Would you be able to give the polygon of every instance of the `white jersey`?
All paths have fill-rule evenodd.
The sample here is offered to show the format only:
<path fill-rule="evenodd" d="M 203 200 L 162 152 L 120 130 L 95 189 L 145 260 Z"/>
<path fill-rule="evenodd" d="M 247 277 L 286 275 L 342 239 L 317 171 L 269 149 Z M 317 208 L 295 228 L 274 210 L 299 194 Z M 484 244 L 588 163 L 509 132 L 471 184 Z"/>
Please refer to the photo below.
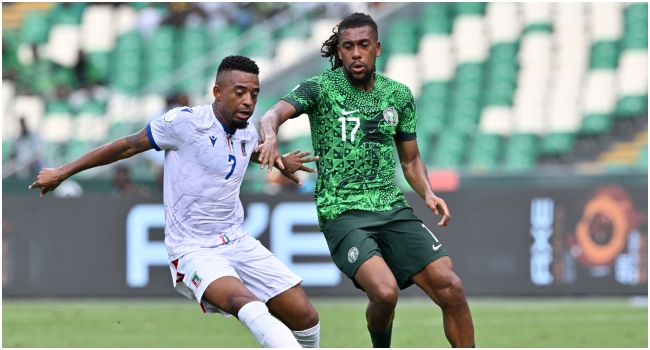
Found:
<path fill-rule="evenodd" d="M 164 179 L 165 241 L 170 263 L 187 253 L 205 248 L 215 247 L 243 237 L 247 235 L 242 226 L 244 221 L 244 211 L 239 197 L 241 184 L 252 153 L 257 145 L 258 135 L 255 127 L 249 124 L 245 129 L 232 130 L 220 122 L 215 115 L 211 105 L 194 107 L 180 107 L 171 110 L 159 118 L 150 122 L 146 128 L 150 143 L 158 151 L 165 150 Z"/>

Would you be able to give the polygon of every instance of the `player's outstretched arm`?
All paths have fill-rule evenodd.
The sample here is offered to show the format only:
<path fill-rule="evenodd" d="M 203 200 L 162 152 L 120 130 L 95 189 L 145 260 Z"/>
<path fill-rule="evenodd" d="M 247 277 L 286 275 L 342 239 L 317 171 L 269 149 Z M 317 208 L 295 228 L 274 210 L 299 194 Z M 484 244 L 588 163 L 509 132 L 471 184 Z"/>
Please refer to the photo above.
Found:
<path fill-rule="evenodd" d="M 260 143 L 254 151 L 259 153 L 259 158 L 260 168 L 268 167 L 268 173 L 275 162 L 281 170 L 285 168 L 278 150 L 278 140 L 277 135 L 280 125 L 293 116 L 296 112 L 295 107 L 283 100 L 281 100 L 263 115 L 259 121 Z"/>
<path fill-rule="evenodd" d="M 396 145 L 398 154 L 405 178 L 409 184 L 425 201 L 430 210 L 437 215 L 442 215 L 442 220 L 437 224 L 440 226 L 446 226 L 450 220 L 450 215 L 449 210 L 445 202 L 434 194 L 429 181 L 426 167 L 420 157 L 419 149 L 416 140 L 411 140 L 407 141 L 396 141 Z"/>
<path fill-rule="evenodd" d="M 124 137 L 98 147 L 92 150 L 73 161 L 58 168 L 45 168 L 40 171 L 35 182 L 28 189 L 41 188 L 40 196 L 43 197 L 46 193 L 55 189 L 66 179 L 75 174 L 87 169 L 116 162 L 116 161 L 127 158 L 139 153 L 152 149 L 145 129 L 142 130 L 132 135 Z"/>
<path fill-rule="evenodd" d="M 320 156 L 306 157 L 311 153 L 310 151 L 302 152 L 300 150 L 296 150 L 280 157 L 281 161 L 285 165 L 285 169 L 281 169 L 276 163 L 276 166 L 284 176 L 290 179 L 300 186 L 302 185 L 301 179 L 294 174 L 298 171 L 316 172 L 316 169 L 307 167 L 303 164 L 318 160 Z M 258 152 L 254 152 L 251 157 L 251 161 L 259 164 L 260 162 Z"/>

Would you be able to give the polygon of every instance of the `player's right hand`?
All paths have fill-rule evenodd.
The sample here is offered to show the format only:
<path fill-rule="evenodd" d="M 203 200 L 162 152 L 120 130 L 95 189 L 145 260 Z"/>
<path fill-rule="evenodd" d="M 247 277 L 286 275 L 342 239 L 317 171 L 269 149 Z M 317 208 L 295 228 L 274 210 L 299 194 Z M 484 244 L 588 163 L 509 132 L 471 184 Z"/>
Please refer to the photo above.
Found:
<path fill-rule="evenodd" d="M 259 143 L 258 147 L 254 151 L 259 153 L 260 168 L 263 169 L 266 165 L 268 168 L 267 172 L 271 172 L 274 164 L 277 164 L 278 168 L 284 170 L 285 168 L 279 153 L 278 149 L 278 145 L 277 138 L 266 138 L 263 142 Z"/>
<path fill-rule="evenodd" d="M 36 182 L 29 186 L 30 191 L 35 188 L 41 188 L 40 197 L 44 197 L 47 192 L 52 191 L 58 187 L 64 179 L 61 175 L 58 169 L 50 168 L 43 168 L 37 176 Z"/>

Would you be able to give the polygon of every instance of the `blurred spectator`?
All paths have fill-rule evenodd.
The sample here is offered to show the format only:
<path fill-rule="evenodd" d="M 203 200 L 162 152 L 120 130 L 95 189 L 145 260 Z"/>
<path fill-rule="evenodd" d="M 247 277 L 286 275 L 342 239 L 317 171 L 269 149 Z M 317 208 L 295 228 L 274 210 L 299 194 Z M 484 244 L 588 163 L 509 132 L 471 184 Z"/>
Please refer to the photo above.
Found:
<path fill-rule="evenodd" d="M 150 190 L 146 187 L 139 186 L 133 182 L 131 177 L 129 168 L 125 166 L 119 165 L 115 167 L 115 171 L 113 181 L 113 190 L 112 192 L 114 196 L 125 196 L 134 195 L 145 196 L 150 194 Z"/>
<path fill-rule="evenodd" d="M 28 178 L 36 176 L 42 167 L 42 148 L 40 139 L 36 133 L 29 130 L 25 118 L 22 116 L 19 120 L 20 124 L 20 134 L 13 143 L 10 158 L 13 162 L 15 171 L 14 173 L 17 178 Z"/>

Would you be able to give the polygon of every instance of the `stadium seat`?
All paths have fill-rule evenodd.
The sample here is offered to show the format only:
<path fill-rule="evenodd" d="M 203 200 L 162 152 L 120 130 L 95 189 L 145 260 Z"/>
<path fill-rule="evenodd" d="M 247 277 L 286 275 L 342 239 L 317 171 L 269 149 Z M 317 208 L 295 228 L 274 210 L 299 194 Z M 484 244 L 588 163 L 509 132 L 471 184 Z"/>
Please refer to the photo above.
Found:
<path fill-rule="evenodd" d="M 501 136 L 494 134 L 479 133 L 475 136 L 470 149 L 469 154 L 468 164 L 471 168 L 479 170 L 488 170 L 497 166 L 502 146 Z"/>
<path fill-rule="evenodd" d="M 109 5 L 90 5 L 83 11 L 81 22 L 81 40 L 80 47 L 85 52 L 108 52 L 114 49 L 116 42 L 116 27 L 114 23 L 113 8 Z"/>
<path fill-rule="evenodd" d="M 426 2 L 421 4 L 422 10 L 419 20 L 419 29 L 421 33 L 425 35 L 430 34 L 450 34 L 453 18 L 451 12 L 451 7 L 450 3 L 438 3 Z"/>
<path fill-rule="evenodd" d="M 71 139 L 73 131 L 73 121 L 70 114 L 62 113 L 58 113 L 56 114 L 51 114 L 47 116 L 40 125 L 40 133 L 44 142 L 57 143 L 66 143 Z"/>
<path fill-rule="evenodd" d="M 509 135 L 513 127 L 512 112 L 510 107 L 502 106 L 488 106 L 482 110 L 479 125 L 479 130 L 483 133 L 488 134 Z"/>
<path fill-rule="evenodd" d="M 515 43 L 518 41 L 521 34 L 522 28 L 521 22 L 518 14 L 519 4 L 515 3 L 488 3 L 486 6 L 486 25 L 491 43 L 493 45 L 501 43 Z"/>
<path fill-rule="evenodd" d="M 452 4 L 455 11 L 456 16 L 469 15 L 483 15 L 485 11 L 486 3 L 484 2 L 456 2 Z"/>
<path fill-rule="evenodd" d="M 573 149 L 575 141 L 575 134 L 570 132 L 552 132 L 543 137 L 541 141 L 540 148 L 540 155 L 559 155 L 569 153 Z"/>
<path fill-rule="evenodd" d="M 418 69 L 418 57 L 412 54 L 393 54 L 387 59 L 384 75 L 409 87 L 415 99 L 419 97 L 422 84 L 421 81 L 421 75 Z"/>
<path fill-rule="evenodd" d="M 145 66 L 145 76 L 144 84 L 154 88 L 155 91 L 162 93 L 166 86 L 156 83 L 160 78 L 164 77 L 173 71 L 176 66 L 174 54 L 176 47 L 177 37 L 176 28 L 166 25 L 160 27 L 154 32 L 149 44 L 145 46 L 145 55 L 147 62 Z"/>
<path fill-rule="evenodd" d="M 436 168 L 456 168 L 461 165 L 466 143 L 466 134 L 460 130 L 452 129 L 440 135 L 434 152 L 433 166 Z"/>
<path fill-rule="evenodd" d="M 582 120 L 581 125 L 580 131 L 579 131 L 581 135 L 597 135 L 602 134 L 609 131 L 613 124 L 613 119 L 611 114 L 603 113 L 598 114 L 594 113 L 592 114 L 586 114 Z"/>
<path fill-rule="evenodd" d="M 40 12 L 34 11 L 26 14 L 22 23 L 21 30 L 22 42 L 29 44 L 43 44 L 47 42 L 49 29 L 49 22 L 46 15 Z"/>
<path fill-rule="evenodd" d="M 418 31 L 418 23 L 410 20 L 395 20 L 389 25 L 387 39 L 382 49 L 384 49 L 392 55 L 399 54 L 404 54 L 411 55 L 416 53 L 419 38 L 420 38 Z"/>
<path fill-rule="evenodd" d="M 109 52 L 85 52 L 84 54 L 86 62 L 85 73 L 90 81 L 95 81 L 103 83 L 107 82 L 111 73 L 110 65 L 111 65 Z"/>
<path fill-rule="evenodd" d="M 486 60 L 488 55 L 489 45 L 486 39 L 484 19 L 481 16 L 469 15 L 467 16 L 461 16 L 456 19 L 453 24 L 452 35 L 456 50 L 456 56 L 459 64 L 482 62 Z"/>
<path fill-rule="evenodd" d="M 536 166 L 538 149 L 536 135 L 519 133 L 520 134 L 512 134 L 508 139 L 506 143 L 504 166 L 507 170 L 514 171 L 520 171 L 531 170 Z"/>
<path fill-rule="evenodd" d="M 78 25 L 70 24 L 59 24 L 52 26 L 52 27 L 49 33 L 49 39 L 47 45 L 47 57 L 54 62 L 65 67 L 72 67 L 76 65 L 78 61 L 80 48 L 80 31 Z"/>
<path fill-rule="evenodd" d="M 418 47 L 418 69 L 422 78 L 423 84 L 430 81 L 441 81 L 445 82 L 449 81 L 453 78 L 456 65 L 452 52 L 452 44 L 450 36 L 443 34 L 428 34 L 421 37 Z M 436 64 L 431 64 L 433 58 Z"/>

